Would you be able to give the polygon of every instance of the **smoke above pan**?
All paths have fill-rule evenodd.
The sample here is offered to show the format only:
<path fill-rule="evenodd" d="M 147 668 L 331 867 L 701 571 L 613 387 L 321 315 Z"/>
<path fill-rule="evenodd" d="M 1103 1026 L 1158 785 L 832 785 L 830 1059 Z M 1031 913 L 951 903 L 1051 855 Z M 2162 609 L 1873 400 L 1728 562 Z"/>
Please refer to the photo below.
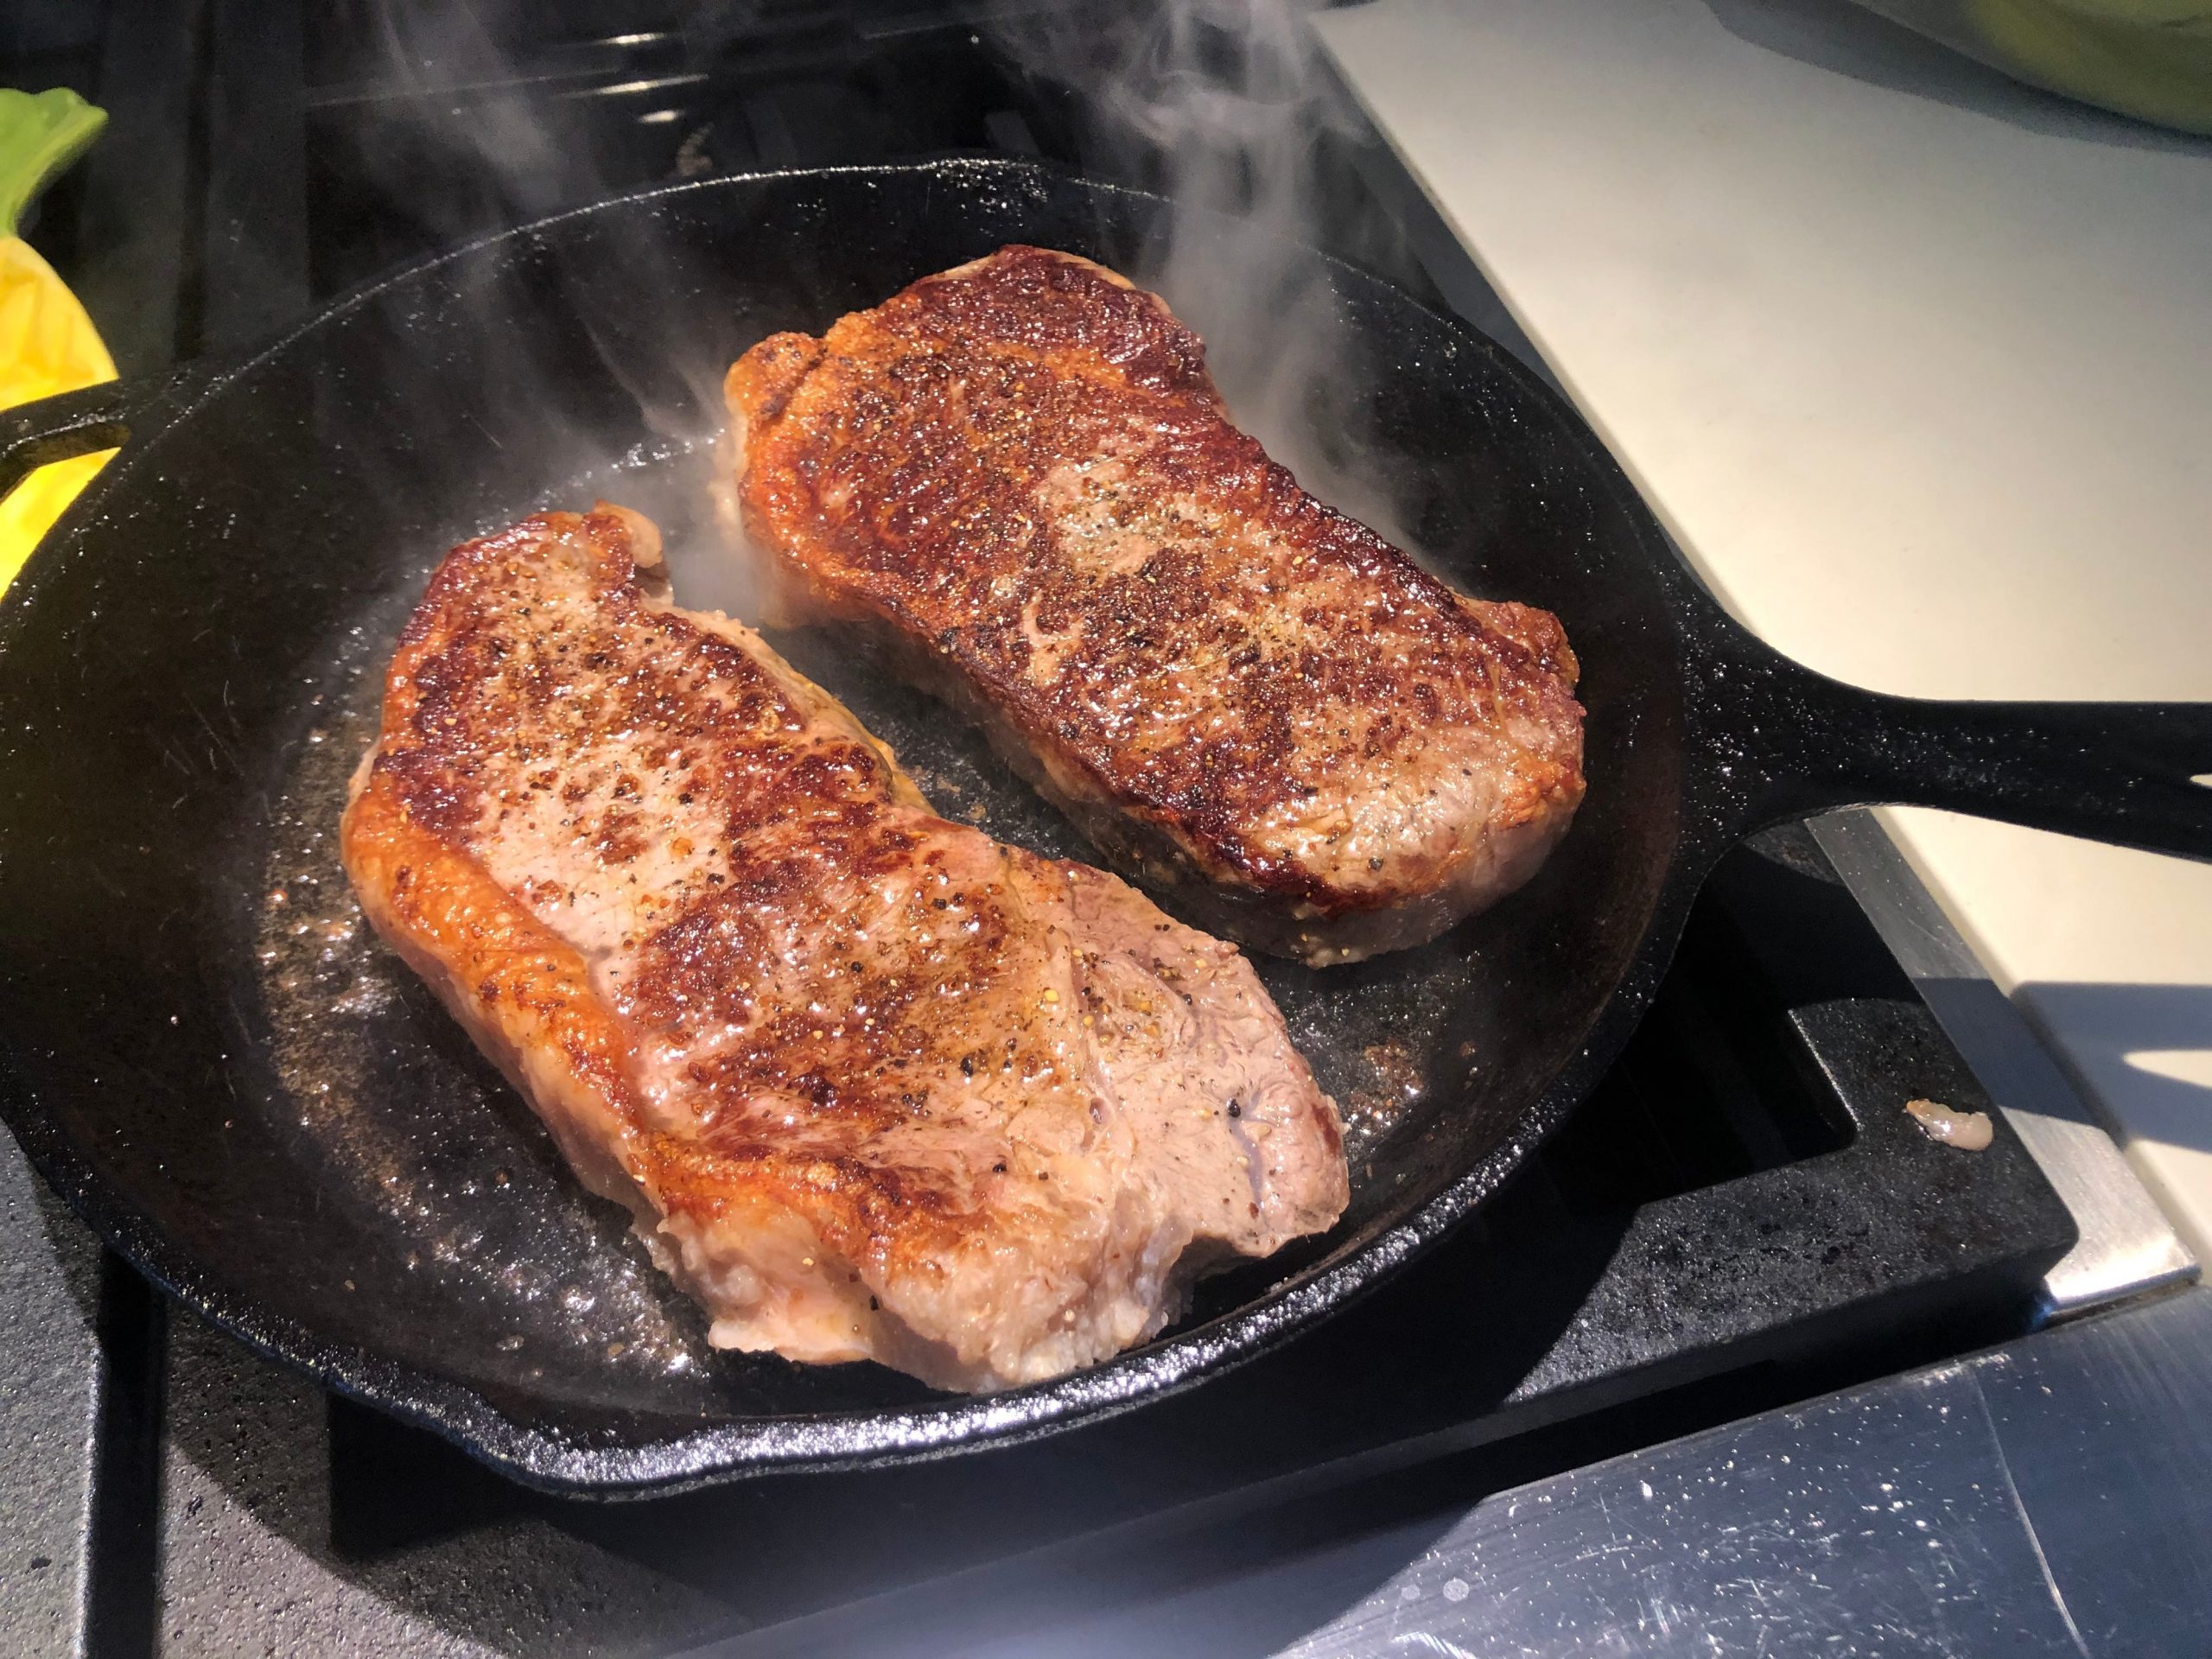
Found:
<path fill-rule="evenodd" d="M 1345 331 L 1294 245 L 1316 245 L 1386 273 L 1414 270 L 1395 223 L 1369 196 L 1352 164 L 1367 129 L 1325 63 L 1309 22 L 1317 0 L 1174 0 L 1173 3 L 893 7 L 865 1 L 797 7 L 756 0 L 690 5 L 660 29 L 562 38 L 537 8 L 503 0 L 445 7 L 379 0 L 352 14 L 353 67 L 312 97 L 311 120 L 332 185 L 318 193 L 331 274 L 363 276 L 398 259 L 645 185 L 795 167 L 921 160 L 959 153 L 1030 156 L 1090 177 L 1159 193 L 1175 205 L 1161 234 L 1135 253 L 1126 275 L 1160 292 L 1207 341 L 1211 367 L 1236 417 L 1321 497 L 1407 543 L 1396 491 L 1375 467 L 1371 435 L 1353 415 L 1374 368 L 1342 353 Z M 626 327 L 543 342 L 513 368 L 515 398 L 539 404 L 548 435 L 547 505 L 564 505 L 588 478 L 658 470 L 671 485 L 643 506 L 668 520 L 678 581 L 705 602 L 741 610 L 749 596 L 727 563 L 705 555 L 682 506 L 721 425 L 720 380 L 732 354 L 728 320 L 690 315 L 666 283 L 670 251 L 648 241 L 621 251 L 626 291 L 607 293 L 598 315 L 650 305 L 663 319 L 650 353 Z M 556 391 L 576 353 L 595 354 L 634 391 L 642 449 L 610 455 L 562 420 Z M 840 311 L 887 296 L 832 295 L 793 270 L 791 315 L 773 324 L 817 332 Z M 349 211 L 349 189 L 378 211 Z M 1224 221 L 1264 234 L 1224 236 Z"/>

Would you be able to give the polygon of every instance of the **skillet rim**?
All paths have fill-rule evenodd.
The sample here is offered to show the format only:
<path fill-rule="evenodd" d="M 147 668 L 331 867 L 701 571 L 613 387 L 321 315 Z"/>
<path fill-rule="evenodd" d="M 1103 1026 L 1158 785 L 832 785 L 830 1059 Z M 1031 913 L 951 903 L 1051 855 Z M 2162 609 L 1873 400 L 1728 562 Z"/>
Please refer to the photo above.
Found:
<path fill-rule="evenodd" d="M 608 1497 L 661 1496 L 765 1473 L 877 1468 L 1032 1440 L 1185 1389 L 1268 1351 L 1381 1283 L 1440 1240 L 1504 1182 L 1582 1099 L 1627 1039 L 1648 1005 L 1699 885 L 1735 834 L 1694 805 L 1712 790 L 1708 728 L 1699 717 L 1698 629 L 1707 599 L 1612 457 L 1565 397 L 1471 323 L 1431 308 L 1372 271 L 1303 244 L 1285 244 L 1359 285 L 1379 289 L 1485 358 L 1585 461 L 1580 477 L 1623 515 L 1657 581 L 1684 674 L 1675 843 L 1640 940 L 1577 1050 L 1498 1144 L 1408 1216 L 1306 1268 L 1259 1300 L 1068 1376 L 994 1395 L 947 1395 L 922 1406 L 814 1416 L 753 1417 L 637 1441 L 576 1434 L 512 1416 L 470 1387 L 361 1347 L 330 1342 L 226 1284 L 93 1168 L 0 1046 L 0 1113 L 41 1174 L 103 1241 L 179 1301 L 253 1350 L 348 1397 L 435 1433 L 522 1484 L 564 1495 Z M 689 194 L 798 179 L 960 175 L 1027 180 L 1163 207 L 1164 197 L 1036 162 L 958 157 L 880 165 L 775 169 L 663 185 L 598 200 L 466 241 L 359 284 L 261 346 L 226 365 L 188 364 L 150 381 L 139 431 L 73 505 L 19 576 L 0 615 L 0 664 L 49 580 L 75 551 L 78 531 L 112 494 L 124 492 L 161 438 L 270 359 L 370 302 L 500 243 L 537 235 L 565 222 Z"/>

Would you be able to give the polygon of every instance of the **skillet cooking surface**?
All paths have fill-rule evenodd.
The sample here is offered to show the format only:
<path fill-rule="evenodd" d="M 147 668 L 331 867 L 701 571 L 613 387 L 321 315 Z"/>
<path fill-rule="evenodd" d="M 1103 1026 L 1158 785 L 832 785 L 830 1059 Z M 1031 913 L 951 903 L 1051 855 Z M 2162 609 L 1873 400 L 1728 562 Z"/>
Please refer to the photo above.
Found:
<path fill-rule="evenodd" d="M 743 607 L 729 569 L 712 553 L 702 493 L 721 368 L 769 331 L 822 327 L 922 276 L 1020 239 L 1075 251 L 1141 276 L 1163 221 L 1154 200 L 1007 164 L 959 163 L 721 181 L 612 203 L 480 244 L 359 295 L 237 372 L 152 412 L 0 611 L 0 1105 L 37 1160 L 94 1224 L 187 1300 L 250 1341 L 540 1484 L 641 1491 L 769 1466 L 879 1461 L 1037 1432 L 1155 1394 L 1258 1351 L 1386 1274 L 1493 1188 L 1596 1075 L 1633 1021 L 1695 871 L 1675 855 L 1688 773 L 1674 598 L 1682 578 L 1592 439 L 1494 346 L 1376 280 L 1287 246 L 1268 251 L 1330 297 L 1303 320 L 1316 368 L 1286 399 L 1237 413 L 1344 506 L 1377 514 L 1463 588 L 1555 609 L 1584 662 L 1591 791 L 1573 832 L 1531 887 L 1432 946 L 1332 971 L 1261 962 L 1299 1045 L 1347 1115 L 1353 1202 L 1334 1234 L 1205 1285 L 1191 1319 L 1148 1348 L 1063 1382 L 976 1402 L 871 1365 L 816 1368 L 709 1349 L 702 1316 L 651 1267 L 617 1208 L 585 1196 L 527 1109 L 361 922 L 334 855 L 346 780 L 373 731 L 384 664 L 428 572 L 452 543 L 544 506 L 584 507 L 599 493 L 653 514 L 670 536 L 679 603 Z M 1084 856 L 1081 842 L 956 721 L 817 634 L 771 637 L 898 751 L 940 810 L 1044 853 Z M 1192 309 L 1237 407 L 1236 371 L 1275 312 L 1263 291 L 1217 317 Z M 1256 245 L 1224 224 L 1224 257 Z"/>

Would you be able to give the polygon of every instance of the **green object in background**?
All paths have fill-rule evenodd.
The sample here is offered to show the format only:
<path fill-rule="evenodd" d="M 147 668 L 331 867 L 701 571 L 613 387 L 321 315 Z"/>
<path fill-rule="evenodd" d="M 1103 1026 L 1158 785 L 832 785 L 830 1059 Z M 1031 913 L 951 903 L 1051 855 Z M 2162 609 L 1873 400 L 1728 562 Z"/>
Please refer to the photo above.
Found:
<path fill-rule="evenodd" d="M 1969 10 L 2007 71 L 2059 92 L 2152 122 L 2212 134 L 2212 7 L 2199 0 L 1970 0 Z"/>
<path fill-rule="evenodd" d="M 105 113 L 72 91 L 58 88 L 35 95 L 11 89 L 0 90 L 0 235 L 14 235 L 23 209 L 52 176 L 65 168 L 91 144 L 107 122 Z"/>
<path fill-rule="evenodd" d="M 1860 0 L 1871 9 L 2028 83 L 2154 124 L 2212 135 L 2212 0 Z"/>

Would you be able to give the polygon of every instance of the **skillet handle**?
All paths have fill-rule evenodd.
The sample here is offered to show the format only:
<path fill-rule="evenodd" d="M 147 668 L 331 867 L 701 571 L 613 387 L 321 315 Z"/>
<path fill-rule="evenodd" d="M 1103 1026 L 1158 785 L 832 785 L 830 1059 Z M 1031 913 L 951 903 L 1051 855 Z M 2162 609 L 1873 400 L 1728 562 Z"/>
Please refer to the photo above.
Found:
<path fill-rule="evenodd" d="M 2212 776 L 2212 702 L 2065 702 L 1920 700 L 1875 693 L 1823 677 L 1773 652 L 1731 624 L 1729 647 L 1705 657 L 1706 709 L 1717 712 L 1720 748 L 1749 762 L 1738 798 L 1754 827 L 1844 805 L 1905 804 L 1947 809 L 2126 847 L 2212 861 L 2212 786 L 2194 780 Z"/>

